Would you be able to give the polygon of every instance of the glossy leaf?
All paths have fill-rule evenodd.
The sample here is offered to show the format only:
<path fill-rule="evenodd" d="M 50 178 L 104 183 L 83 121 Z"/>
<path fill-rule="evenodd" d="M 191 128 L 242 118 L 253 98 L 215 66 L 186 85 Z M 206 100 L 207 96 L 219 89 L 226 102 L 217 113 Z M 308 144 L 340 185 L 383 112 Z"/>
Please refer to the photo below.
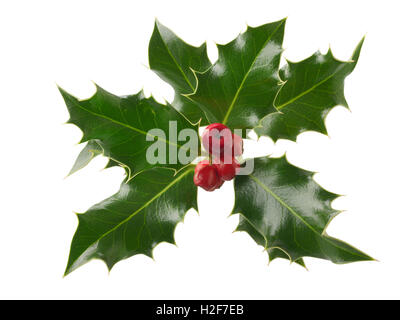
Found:
<path fill-rule="evenodd" d="M 207 120 L 201 110 L 193 101 L 182 95 L 194 92 L 196 85 L 196 79 L 193 70 L 200 71 L 204 71 L 210 67 L 211 63 L 208 59 L 206 45 L 205 43 L 198 47 L 192 46 L 186 43 L 178 37 L 169 29 L 164 26 L 158 21 L 156 21 L 151 39 L 149 45 L 149 64 L 151 69 L 174 88 L 175 92 L 175 98 L 172 106 L 182 113 L 193 123 L 197 123 L 202 119 L 202 124 L 206 124 Z"/>
<path fill-rule="evenodd" d="M 69 110 L 70 118 L 68 122 L 77 125 L 83 132 L 82 142 L 95 140 L 103 150 L 105 156 L 128 168 L 130 177 L 135 173 L 157 166 L 171 167 L 178 170 L 182 165 L 178 163 L 173 164 L 169 157 L 169 152 L 166 152 L 166 164 L 150 164 L 146 158 L 147 148 L 155 142 L 146 138 L 150 131 L 155 128 L 163 130 L 165 134 L 165 139 L 159 138 L 169 147 L 176 148 L 177 152 L 182 148 L 186 152 L 185 142 L 178 142 L 175 137 L 169 135 L 169 130 L 171 123 L 176 123 L 177 133 L 186 128 L 194 129 L 197 133 L 197 127 L 191 123 L 171 106 L 158 104 L 153 98 L 146 98 L 142 92 L 132 95 L 120 97 L 112 94 L 97 86 L 97 92 L 89 99 L 80 101 L 60 88 L 61 93 Z"/>
<path fill-rule="evenodd" d="M 97 140 L 92 140 L 87 142 L 86 146 L 83 148 L 70 171 L 68 175 L 70 175 L 78 171 L 86 166 L 91 160 L 97 156 L 102 154 L 103 150 L 100 145 L 95 141 Z"/>
<path fill-rule="evenodd" d="M 324 121 L 326 116 L 331 109 L 338 105 L 348 107 L 344 94 L 344 80 L 354 69 L 358 60 L 363 42 L 363 39 L 358 45 L 350 61 L 345 62 L 337 60 L 332 54 L 330 48 L 326 55 L 317 52 L 309 58 L 297 63 L 290 62 L 280 71 L 280 75 L 283 81 L 285 81 L 274 102 L 275 108 L 279 111 L 270 114 L 263 118 L 255 131 L 259 136 L 264 135 L 269 136 L 275 141 L 281 138 L 287 139 L 295 141 L 297 136 L 304 131 L 316 131 L 325 134 L 327 133 Z"/>
<path fill-rule="evenodd" d="M 284 251 L 277 247 L 273 248 L 267 248 L 267 241 L 265 237 L 254 227 L 251 224 L 243 215 L 239 215 L 239 223 L 236 231 L 240 231 L 247 232 L 252 239 L 259 245 L 263 247 L 268 253 L 270 262 L 277 258 L 281 258 L 285 259 L 290 260 L 290 258 Z M 298 258 L 295 262 L 300 265 L 306 268 L 303 258 Z"/>
<path fill-rule="evenodd" d="M 263 25 L 255 28 L 249 27 L 233 41 L 225 45 L 218 45 L 219 58 L 213 66 L 202 73 L 196 72 L 198 83 L 195 93 L 187 96 L 197 102 L 202 108 L 210 122 L 220 122 L 231 128 L 253 128 L 258 125 L 260 119 L 270 113 L 276 111 L 273 106 L 273 101 L 279 88 L 279 80 L 278 71 L 282 48 L 285 20 Z"/>
<path fill-rule="evenodd" d="M 341 241 L 326 235 L 327 224 L 339 213 L 331 207 L 331 202 L 338 196 L 323 189 L 313 181 L 313 172 L 303 170 L 289 164 L 284 157 L 276 159 L 264 157 L 255 159 L 254 172 L 250 175 L 236 176 L 235 185 L 236 200 L 233 213 L 240 213 L 246 220 L 244 225 L 243 218 L 238 228 L 247 232 L 257 243 L 264 246 L 267 250 L 278 249 L 287 254 L 291 261 L 302 261 L 298 259 L 307 256 L 329 260 L 335 263 L 342 263 L 372 260 L 368 255 Z M 272 254 L 272 259 L 283 255 L 275 250 Z"/>
<path fill-rule="evenodd" d="M 87 142 L 87 143 L 80 153 L 68 175 L 68 176 L 82 169 L 88 165 L 92 159 L 93 159 L 99 155 L 103 155 L 103 150 L 96 140 L 91 140 Z M 117 162 L 109 158 L 107 163 L 105 167 L 105 169 L 121 165 Z"/>
<path fill-rule="evenodd" d="M 146 98 L 143 93 L 120 97 L 107 92 L 99 87 L 91 98 L 81 101 L 60 89 L 70 114 L 69 122 L 78 126 L 83 132 L 82 142 L 87 142 L 71 170 L 71 174 L 82 168 L 99 153 L 109 158 L 108 167 L 123 166 L 127 173 L 127 177 L 116 194 L 92 207 L 83 214 L 78 214 L 79 225 L 72 241 L 70 254 L 65 274 L 69 273 L 93 258 L 103 259 L 110 270 L 118 261 L 138 254 L 152 255 L 152 251 L 159 242 L 174 243 L 174 229 L 191 207 L 197 209 L 197 189 L 193 182 L 194 165 L 175 164 L 171 157 L 183 150 L 187 155 L 188 147 L 185 142 L 177 141 L 175 133 L 187 129 L 198 131 L 198 125 L 219 122 L 233 129 L 254 129 L 258 135 L 268 135 L 275 141 L 280 138 L 295 140 L 299 133 L 309 130 L 326 133 L 324 120 L 328 112 L 336 105 L 348 106 L 344 96 L 344 80 L 353 70 L 358 60 L 363 41 L 357 46 L 350 62 L 336 60 L 330 50 L 324 55 L 318 52 L 306 60 L 296 63 L 288 61 L 286 66 L 279 71 L 285 20 L 249 28 L 228 44 L 218 46 L 218 60 L 213 64 L 209 62 L 205 43 L 197 48 L 186 43 L 157 21 L 149 44 L 149 64 L 151 69 L 175 89 L 175 97 L 172 105 L 161 105 L 152 98 Z M 256 158 L 252 175 L 238 175 L 234 182 L 236 198 L 233 213 L 240 215 L 237 231 L 245 232 L 268 252 L 270 261 L 280 257 L 305 267 L 303 257 L 309 256 L 341 263 L 373 260 L 369 256 L 344 242 L 326 235 L 326 227 L 338 213 L 330 204 L 338 196 L 323 189 L 313 181 L 313 173 L 292 166 L 285 158 Z M 146 152 L 156 139 L 177 150 L 165 150 L 165 163 L 149 163 Z M 153 129 L 161 129 L 166 136 L 159 138 L 148 132 Z M 177 128 L 170 135 L 171 124 Z"/>
<path fill-rule="evenodd" d="M 105 167 L 105 169 L 115 167 L 121 166 L 118 162 L 115 161 L 111 159 L 109 159 Z M 129 171 L 126 173 L 129 174 Z M 123 166 L 122 164 L 122 168 Z"/>
<path fill-rule="evenodd" d="M 175 175 L 173 170 L 162 168 L 155 168 L 141 172 L 127 183 L 122 183 L 120 191 L 111 197 L 95 205 L 83 214 L 78 214 L 79 225 L 72 241 L 70 254 L 65 274 L 69 273 L 93 258 L 103 259 L 110 270 L 119 261 L 137 254 L 152 256 L 152 251 L 157 244 L 161 242 L 174 243 L 174 231 L 177 224 L 182 221 L 185 214 L 191 207 L 197 209 L 197 190 L 193 183 L 193 165 L 181 170 Z"/>

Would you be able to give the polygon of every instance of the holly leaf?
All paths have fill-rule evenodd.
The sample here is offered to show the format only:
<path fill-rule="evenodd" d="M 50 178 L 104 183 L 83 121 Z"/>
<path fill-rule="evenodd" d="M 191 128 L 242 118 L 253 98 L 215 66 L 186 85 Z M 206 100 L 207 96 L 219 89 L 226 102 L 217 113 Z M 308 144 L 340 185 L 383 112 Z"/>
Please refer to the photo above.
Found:
<path fill-rule="evenodd" d="M 193 123 L 197 123 L 202 119 L 202 125 L 208 124 L 208 122 L 202 111 L 193 101 L 182 95 L 194 92 L 196 85 L 196 79 L 193 70 L 204 71 L 212 65 L 207 56 L 206 42 L 198 47 L 191 46 L 176 36 L 173 32 L 158 21 L 156 21 L 151 39 L 149 45 L 149 64 L 151 69 L 162 79 L 171 85 L 175 91 L 175 97 L 172 106 L 183 114 Z"/>
<path fill-rule="evenodd" d="M 319 51 L 307 59 L 296 63 L 288 61 L 286 66 L 280 71 L 280 75 L 284 83 L 276 97 L 274 105 L 278 112 L 272 113 L 267 115 L 261 120 L 259 126 L 255 127 L 255 132 L 260 136 L 264 135 L 270 137 L 275 141 L 281 138 L 295 141 L 299 134 L 306 131 L 315 131 L 323 134 L 327 134 L 325 123 L 325 119 L 330 110 L 337 105 L 341 105 L 348 108 L 344 93 L 344 80 L 354 69 L 358 60 L 364 39 L 362 39 L 356 48 L 350 61 L 345 62 L 337 60 L 333 55 L 331 49 L 328 50 L 327 54 L 323 55 Z"/>
<path fill-rule="evenodd" d="M 146 98 L 141 90 L 138 94 L 119 97 L 108 92 L 96 85 L 96 93 L 90 98 L 86 100 L 79 100 L 59 87 L 70 114 L 68 122 L 77 125 L 83 132 L 82 142 L 95 140 L 102 150 L 105 156 L 113 159 L 113 164 L 118 163 L 128 168 L 129 178 L 133 177 L 133 172 L 137 172 L 157 166 L 168 167 L 178 169 L 183 166 L 177 159 L 171 160 L 169 151 L 165 150 L 165 162 L 160 164 L 150 163 L 146 158 L 146 151 L 157 139 L 168 147 L 176 149 L 175 155 L 182 151 L 186 154 L 190 151 L 187 145 L 177 141 L 176 133 L 184 129 L 192 129 L 197 133 L 198 127 L 193 125 L 177 111 L 169 105 L 162 105 L 156 102 L 152 97 Z M 156 128 L 162 130 L 166 138 L 158 137 L 148 132 Z M 176 124 L 176 130 L 172 130 L 170 135 L 170 124 Z M 189 163 L 198 155 L 189 153 L 192 158 L 188 158 Z M 79 160 L 78 168 L 82 166 L 82 162 Z M 88 155 L 86 154 L 81 156 L 87 159 Z"/>
<path fill-rule="evenodd" d="M 225 45 L 218 45 L 219 58 L 213 66 L 204 72 L 195 72 L 198 81 L 195 93 L 186 96 L 199 104 L 210 122 L 220 122 L 232 128 L 254 128 L 265 115 L 276 111 L 273 106 L 273 101 L 279 88 L 279 77 L 278 73 L 281 54 L 284 29 L 286 19 L 272 23 L 263 25 L 255 28 L 249 27 L 233 41 Z"/>
<path fill-rule="evenodd" d="M 340 61 L 334 58 L 330 49 L 325 55 L 318 52 L 306 60 L 295 63 L 288 61 L 286 66 L 279 70 L 285 23 L 285 19 L 254 28 L 250 27 L 228 44 L 218 46 L 219 59 L 213 64 L 209 62 L 205 43 L 198 47 L 187 44 L 157 20 L 149 45 L 149 64 L 151 69 L 175 89 L 173 104 L 162 105 L 141 93 L 127 96 L 116 96 L 97 86 L 95 95 L 86 100 L 79 100 L 60 88 L 70 114 L 69 122 L 78 126 L 83 132 L 82 142 L 87 142 L 71 170 L 71 174 L 84 167 L 99 153 L 109 158 L 107 167 L 122 166 L 128 175 L 116 194 L 92 207 L 84 213 L 77 215 L 79 223 L 73 238 L 65 275 L 94 258 L 103 260 L 110 269 L 119 261 L 137 254 L 152 256 L 153 249 L 160 242 L 174 243 L 174 229 L 191 207 L 197 210 L 197 187 L 193 184 L 194 165 L 185 165 L 195 159 L 201 150 L 191 150 L 193 138 L 186 129 L 192 129 L 198 143 L 198 125 L 219 122 L 233 129 L 254 129 L 258 135 L 268 135 L 275 141 L 280 138 L 295 140 L 299 133 L 309 130 L 326 133 L 324 118 L 335 105 L 348 106 L 344 96 L 344 80 L 353 70 L 358 60 L 363 40 L 358 45 L 350 61 Z M 264 157 L 255 159 L 254 172 L 249 175 L 238 175 L 234 181 L 236 198 L 233 212 L 240 215 L 237 231 L 247 232 L 254 241 L 268 252 L 270 261 L 281 257 L 305 267 L 303 258 L 308 256 L 329 260 L 335 263 L 374 260 L 364 253 L 344 242 L 329 236 L 326 232 L 328 224 L 339 212 L 331 207 L 331 202 L 338 196 L 323 189 L 313 180 L 313 173 L 296 167 L 288 163 L 285 157 L 277 159 Z M 189 142 L 178 140 L 177 133 L 188 133 Z M 147 157 L 150 149 L 159 161 L 153 162 Z M 183 152 L 187 162 L 178 161 Z M 165 149 L 154 148 L 158 141 Z"/>
<path fill-rule="evenodd" d="M 247 232 L 252 239 L 259 245 L 263 247 L 268 253 L 269 257 L 269 262 L 270 262 L 277 258 L 281 258 L 285 259 L 290 260 L 290 256 L 281 249 L 276 247 L 274 248 L 267 248 L 267 241 L 265 237 L 254 227 L 251 224 L 243 215 L 239 215 L 239 222 L 238 226 L 235 231 Z M 306 268 L 303 258 L 298 258 L 295 262 L 305 268 Z"/>
<path fill-rule="evenodd" d="M 87 142 L 87 143 L 78 156 L 75 162 L 68 175 L 69 176 L 85 167 L 87 165 L 88 165 L 91 160 L 97 156 L 102 154 L 103 150 L 100 145 L 95 141 L 97 140 L 92 140 Z"/>
<path fill-rule="evenodd" d="M 247 221 L 239 226 L 239 230 L 247 231 L 254 240 L 268 249 L 280 249 L 293 262 L 307 256 L 329 260 L 335 263 L 342 263 L 373 260 L 371 257 L 344 242 L 327 235 L 326 230 L 328 224 L 339 212 L 331 207 L 331 202 L 339 196 L 321 188 L 313 179 L 313 173 L 296 167 L 289 164 L 285 157 L 275 159 L 264 157 L 255 159 L 254 172 L 249 175 L 237 176 L 234 183 L 236 198 L 233 213 L 240 213 Z M 284 255 L 275 250 L 271 252 L 273 260 Z"/>
<path fill-rule="evenodd" d="M 111 159 L 109 159 L 105 167 L 105 169 L 115 167 L 117 167 L 121 166 L 119 163 Z M 122 166 L 123 168 L 123 165 Z M 128 173 L 129 175 L 129 172 Z"/>
<path fill-rule="evenodd" d="M 89 140 L 78 156 L 72 168 L 67 176 L 69 176 L 87 166 L 90 162 L 93 159 L 99 155 L 103 155 L 103 150 L 96 140 Z M 117 162 L 109 158 L 107 163 L 105 167 L 105 169 L 121 165 Z"/>
<path fill-rule="evenodd" d="M 83 214 L 78 214 L 79 225 L 71 243 L 70 255 L 65 273 L 66 275 L 93 258 L 101 259 L 105 262 L 110 270 L 119 261 L 137 254 L 143 254 L 152 257 L 152 251 L 156 245 L 162 242 L 174 243 L 174 231 L 177 224 L 182 221 L 186 212 L 191 208 L 197 209 L 197 190 L 193 182 L 194 167 L 190 165 L 175 174 L 173 170 L 162 168 L 153 168 L 140 173 L 127 183 L 122 183 L 120 190 L 113 196 L 95 205 Z"/>

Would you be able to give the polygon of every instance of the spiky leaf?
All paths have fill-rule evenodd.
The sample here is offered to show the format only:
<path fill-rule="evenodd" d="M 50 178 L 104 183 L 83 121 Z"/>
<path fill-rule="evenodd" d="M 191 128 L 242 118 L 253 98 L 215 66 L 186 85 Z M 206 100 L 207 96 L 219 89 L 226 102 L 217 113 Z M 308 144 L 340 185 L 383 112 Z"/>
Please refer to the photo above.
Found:
<path fill-rule="evenodd" d="M 174 228 L 189 208 L 196 208 L 196 188 L 193 183 L 193 166 L 186 167 L 170 158 L 182 150 L 187 154 L 188 148 L 185 142 L 177 141 L 175 133 L 187 129 L 197 130 L 198 123 L 221 122 L 234 129 L 254 128 L 258 135 L 268 135 L 273 139 L 285 138 L 295 140 L 299 133 L 310 129 L 326 134 L 324 117 L 336 105 L 347 105 L 343 91 L 345 77 L 352 72 L 357 62 L 363 41 L 357 47 L 350 61 L 345 62 L 335 59 L 330 50 L 324 55 L 318 52 L 306 60 L 296 63 L 290 62 L 279 71 L 285 19 L 254 28 L 250 27 L 229 44 L 218 45 L 219 59 L 212 65 L 207 57 L 205 43 L 199 47 L 189 46 L 157 21 L 149 44 L 149 65 L 161 78 L 173 86 L 176 94 L 172 105 L 162 105 L 140 93 L 121 97 L 113 95 L 98 87 L 92 98 L 81 101 L 60 89 L 70 113 L 70 122 L 80 127 L 83 132 L 82 142 L 89 141 L 75 163 L 72 172 L 84 167 L 94 156 L 101 153 L 110 159 L 107 167 L 122 165 L 128 174 L 119 192 L 89 209 L 86 213 L 78 215 L 79 225 L 72 242 L 66 275 L 94 257 L 104 260 L 110 269 L 118 261 L 140 253 L 151 256 L 153 248 L 162 241 L 173 243 Z M 237 231 L 244 231 L 268 252 L 270 261 L 279 258 L 289 259 L 305 267 L 303 257 L 308 256 L 330 260 L 336 263 L 371 260 L 369 256 L 347 244 L 326 234 L 327 224 L 339 213 L 330 206 L 336 195 L 323 189 L 314 182 L 312 173 L 292 166 L 284 159 L 257 158 L 255 162 L 255 170 L 251 175 L 235 177 L 236 200 L 233 212 L 241 214 Z M 168 150 L 163 163 L 150 163 L 145 153 L 155 141 L 147 138 L 151 129 L 161 129 L 166 136 L 158 140 L 178 150 Z M 171 123 L 176 124 L 177 130 L 170 133 Z"/>
<path fill-rule="evenodd" d="M 358 261 L 373 260 L 368 255 L 341 241 L 327 235 L 325 231 L 329 222 L 339 213 L 331 207 L 331 202 L 338 196 L 323 189 L 313 181 L 313 172 L 303 170 L 289 164 L 285 157 L 275 159 L 264 157 L 255 159 L 254 172 L 250 175 L 236 176 L 235 185 L 236 200 L 233 213 L 240 213 L 249 223 L 245 228 L 253 227 L 259 234 L 254 235 L 254 230 L 248 233 L 259 243 L 263 237 L 266 242 L 265 248 L 270 249 L 277 248 L 286 253 L 292 262 L 301 258 L 307 256 L 329 260 L 335 263 L 344 263 Z M 272 258 L 277 257 L 277 252 L 275 251 Z M 239 229 L 244 229 L 243 222 Z"/>
<path fill-rule="evenodd" d="M 92 160 L 99 155 L 103 155 L 103 150 L 96 140 L 91 140 L 87 142 L 85 146 L 81 151 L 68 175 L 68 176 L 82 169 L 87 166 L 90 162 Z M 118 166 L 122 166 L 119 163 L 110 158 L 109 158 L 107 163 L 105 167 L 105 169 Z"/>
<path fill-rule="evenodd" d="M 270 114 L 263 118 L 255 131 L 259 136 L 264 135 L 271 137 L 275 141 L 281 138 L 287 139 L 295 141 L 297 136 L 304 131 L 316 131 L 325 134 L 327 133 L 324 121 L 326 116 L 331 109 L 338 105 L 348 107 L 344 94 L 344 80 L 354 69 L 358 60 L 363 42 L 363 39 L 356 48 L 350 61 L 345 62 L 337 60 L 333 55 L 330 49 L 325 55 L 317 52 L 309 58 L 297 63 L 289 62 L 280 72 L 281 78 L 285 82 L 279 92 L 274 102 L 275 108 L 279 111 Z"/>
<path fill-rule="evenodd" d="M 208 60 L 206 45 L 205 43 L 198 47 L 191 46 L 176 36 L 173 32 L 158 21 L 156 21 L 151 39 L 149 45 L 149 64 L 151 69 L 174 88 L 175 92 L 175 97 L 172 106 L 184 114 L 192 123 L 196 123 L 202 118 L 202 124 L 207 124 L 208 122 L 202 111 L 193 101 L 181 94 L 189 94 L 195 92 L 196 80 L 193 70 L 204 72 L 212 63 Z"/>
<path fill-rule="evenodd" d="M 232 128 L 252 128 L 256 126 L 261 118 L 270 113 L 276 111 L 273 106 L 273 101 L 278 90 L 279 78 L 278 74 L 280 58 L 282 51 L 282 43 L 284 31 L 285 19 L 277 22 L 263 25 L 255 28 L 249 27 L 233 41 L 225 45 L 218 45 L 219 58 L 213 66 L 203 73 L 195 72 L 199 82 L 195 93 L 188 97 L 199 104 L 211 122 L 218 122 L 223 123 Z"/>
<path fill-rule="evenodd" d="M 142 170 L 158 166 L 168 167 L 179 169 L 183 165 L 175 159 L 171 162 L 169 148 L 174 148 L 177 152 L 170 153 L 175 156 L 182 149 L 185 154 L 189 151 L 184 142 L 179 142 L 175 135 L 184 129 L 189 128 L 197 131 L 197 127 L 193 125 L 170 105 L 162 105 L 156 102 L 152 97 L 146 98 L 142 92 L 132 95 L 120 97 L 112 94 L 97 86 L 96 93 L 90 98 L 86 100 L 79 100 L 60 88 L 61 93 L 69 110 L 70 118 L 68 122 L 76 125 L 84 132 L 81 142 L 95 140 L 103 150 L 105 156 L 111 158 L 115 162 L 121 163 L 129 169 L 130 176 Z M 157 138 L 148 132 L 154 128 L 164 131 L 165 137 L 157 139 L 166 144 L 165 164 L 151 164 L 146 157 L 147 148 L 152 145 Z M 176 129 L 170 134 L 170 124 L 176 124 Z M 155 139 L 147 139 L 146 136 L 150 136 Z"/>
<path fill-rule="evenodd" d="M 127 183 L 122 183 L 119 192 L 107 199 L 95 205 L 83 214 L 78 214 L 79 225 L 72 241 L 69 259 L 65 273 L 68 274 L 91 259 L 96 258 L 104 260 L 110 270 L 119 261 L 137 254 L 152 256 L 152 250 L 160 242 L 174 243 L 174 231 L 176 226 L 183 218 L 186 212 L 191 208 L 197 209 L 197 191 L 193 181 L 193 165 L 181 170 L 175 175 L 173 170 L 162 168 L 153 168 L 140 173 Z"/>
<path fill-rule="evenodd" d="M 78 157 L 75 162 L 68 175 L 70 175 L 78 171 L 83 168 L 94 158 L 99 155 L 103 153 L 103 149 L 101 147 L 96 141 L 97 140 L 92 140 L 87 142 L 87 143 L 78 156 Z"/>
<path fill-rule="evenodd" d="M 239 224 L 235 231 L 240 231 L 247 232 L 252 239 L 259 245 L 263 247 L 268 253 L 269 259 L 270 262 L 277 258 L 281 258 L 285 259 L 290 260 L 289 255 L 279 248 L 276 247 L 272 248 L 267 248 L 267 241 L 265 237 L 254 227 L 251 224 L 243 215 L 239 215 Z M 306 268 L 303 258 L 299 258 L 294 262 Z"/>

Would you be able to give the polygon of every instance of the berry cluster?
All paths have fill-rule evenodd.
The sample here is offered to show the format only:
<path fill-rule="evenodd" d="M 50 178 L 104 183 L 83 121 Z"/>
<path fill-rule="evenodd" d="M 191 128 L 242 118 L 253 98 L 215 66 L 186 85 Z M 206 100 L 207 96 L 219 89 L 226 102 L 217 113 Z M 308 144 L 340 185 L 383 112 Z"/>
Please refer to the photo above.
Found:
<path fill-rule="evenodd" d="M 194 177 L 194 183 L 207 191 L 213 191 L 221 187 L 224 181 L 232 180 L 235 176 L 240 166 L 234 157 L 242 155 L 243 149 L 243 141 L 241 137 L 231 132 L 229 128 L 222 124 L 218 123 L 214 123 L 206 127 L 206 128 L 202 136 L 202 143 L 205 149 L 210 155 L 210 160 L 202 160 L 196 165 Z"/>

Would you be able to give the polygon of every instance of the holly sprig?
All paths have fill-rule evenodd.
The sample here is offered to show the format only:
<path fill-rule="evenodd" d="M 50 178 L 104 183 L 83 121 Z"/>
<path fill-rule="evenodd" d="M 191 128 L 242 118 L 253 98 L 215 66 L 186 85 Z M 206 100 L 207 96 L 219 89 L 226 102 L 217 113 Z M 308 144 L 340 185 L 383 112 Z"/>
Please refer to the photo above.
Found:
<path fill-rule="evenodd" d="M 250 161 L 254 162 L 254 171 L 241 176 L 237 156 L 241 155 L 241 140 L 233 135 L 224 144 L 218 132 L 217 143 L 223 150 L 233 148 L 230 157 L 223 157 L 209 148 L 210 126 L 219 130 L 247 129 L 255 131 L 258 136 L 268 136 L 274 140 L 283 139 L 295 140 L 303 131 L 315 131 L 326 134 L 324 119 L 329 111 L 337 105 L 348 106 L 344 96 L 344 80 L 353 70 L 358 60 L 364 38 L 357 46 L 349 61 L 338 61 L 329 50 L 325 55 L 319 52 L 300 62 L 288 62 L 280 69 L 285 23 L 284 19 L 256 27 L 249 27 L 234 40 L 224 45 L 218 45 L 218 59 L 213 65 L 208 58 L 206 44 L 196 47 L 188 45 L 157 20 L 149 44 L 149 64 L 151 69 L 175 89 L 175 97 L 172 103 L 163 105 L 141 92 L 127 96 L 116 96 L 97 86 L 96 92 L 90 99 L 80 100 L 59 88 L 71 115 L 68 122 L 78 126 L 83 132 L 81 143 L 87 143 L 72 168 L 71 173 L 78 171 L 88 164 L 93 157 L 101 154 L 110 159 L 107 167 L 118 166 L 125 168 L 126 177 L 117 193 L 78 215 L 79 224 L 72 241 L 69 259 L 65 273 L 69 273 L 93 258 L 103 259 L 110 269 L 119 261 L 137 254 L 152 256 L 152 249 L 162 241 L 174 243 L 174 229 L 191 207 L 197 210 L 197 185 L 209 191 L 217 190 L 224 181 L 234 179 L 235 193 L 235 204 L 232 214 L 239 214 L 238 231 L 246 232 L 268 252 L 270 260 L 284 258 L 305 266 L 303 257 L 316 257 L 338 263 L 372 260 L 369 256 L 342 241 L 326 235 L 328 223 L 340 212 L 331 208 L 331 202 L 338 196 L 323 189 L 313 179 L 313 173 L 291 165 L 285 157 L 275 158 L 264 157 L 246 160 L 242 167 Z M 165 163 L 150 163 L 145 155 L 156 139 L 147 139 L 154 128 L 161 129 L 167 134 L 160 141 L 178 151 L 185 151 L 185 145 L 167 131 L 172 121 L 178 130 L 193 129 L 199 141 L 198 126 L 208 125 L 202 140 L 209 157 L 196 165 L 176 163 L 171 159 L 172 155 L 167 152 Z M 196 163 L 196 156 L 191 156 L 189 162 Z"/>

